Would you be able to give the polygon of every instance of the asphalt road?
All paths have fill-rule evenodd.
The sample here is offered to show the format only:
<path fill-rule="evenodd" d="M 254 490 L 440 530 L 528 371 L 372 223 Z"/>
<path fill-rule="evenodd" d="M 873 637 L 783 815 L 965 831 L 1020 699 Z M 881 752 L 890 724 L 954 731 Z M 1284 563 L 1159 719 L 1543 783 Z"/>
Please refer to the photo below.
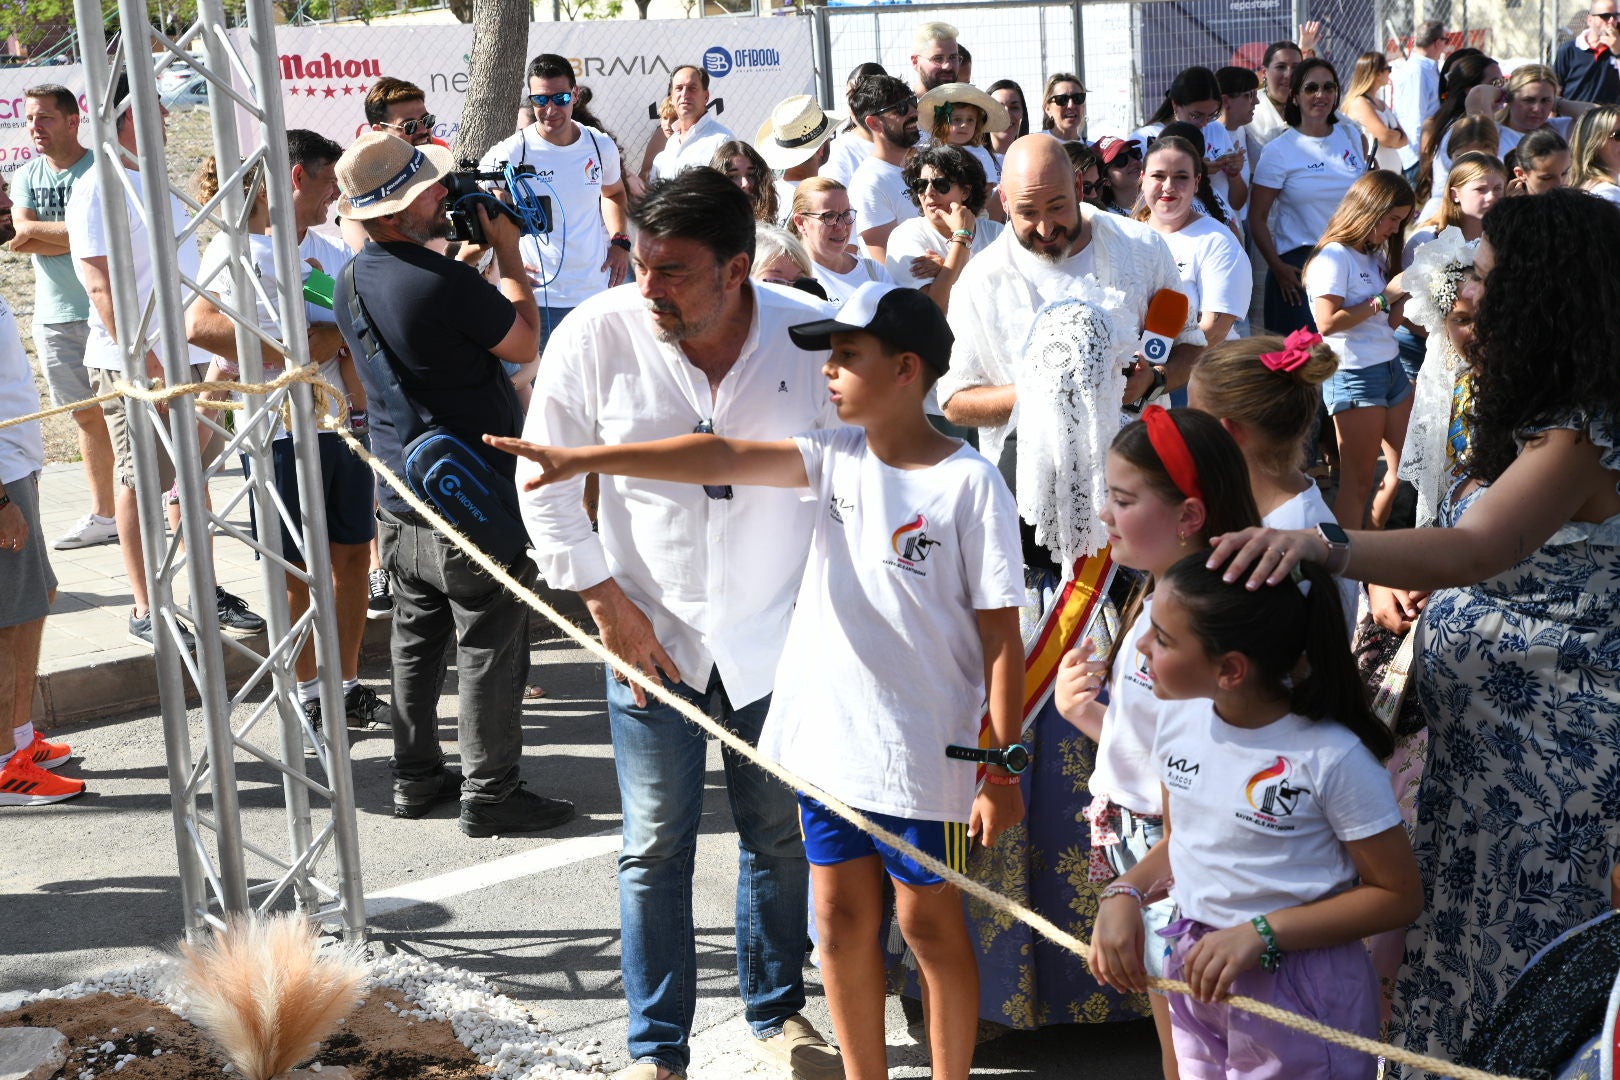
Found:
<path fill-rule="evenodd" d="M 619 806 L 598 668 L 570 643 L 537 644 L 534 675 L 549 697 L 526 706 L 525 779 L 533 790 L 574 800 L 579 814 L 568 826 L 538 837 L 471 840 L 458 832 L 453 805 L 413 823 L 392 818 L 385 732 L 357 739 L 353 747 L 364 882 L 375 940 L 475 972 L 540 1013 L 556 1036 L 571 1043 L 600 1038 L 607 1069 L 624 1066 L 625 1008 L 620 989 L 616 867 Z M 154 958 L 177 939 L 181 925 L 161 720 L 148 711 L 74 731 L 69 736 L 82 758 L 64 769 L 89 781 L 90 794 L 58 807 L 0 810 L 0 830 L 10 854 L 0 868 L 0 992 L 51 987 Z M 735 988 L 732 941 L 736 846 L 716 751 L 712 753 L 695 881 L 700 979 L 692 1068 L 696 1080 L 742 1075 L 755 1067 Z M 1066 1027 L 1003 1035 L 980 1046 L 975 1074 L 1042 1077 L 1106 1076 L 1126 1080 L 1160 1076 L 1151 1023 Z M 238 768 L 246 838 L 280 849 L 286 836 L 279 781 L 264 764 L 244 758 Z M 887 1014 L 894 1077 L 926 1076 L 926 1051 L 911 1037 L 896 998 Z M 827 1012 L 815 969 L 807 968 L 811 1019 L 827 1031 Z M 453 671 L 441 714 L 455 715 Z M 441 728 L 447 751 L 454 756 L 454 723 Z M 385 670 L 362 672 L 372 682 L 386 683 Z M 193 738 L 202 736 L 194 713 Z"/>

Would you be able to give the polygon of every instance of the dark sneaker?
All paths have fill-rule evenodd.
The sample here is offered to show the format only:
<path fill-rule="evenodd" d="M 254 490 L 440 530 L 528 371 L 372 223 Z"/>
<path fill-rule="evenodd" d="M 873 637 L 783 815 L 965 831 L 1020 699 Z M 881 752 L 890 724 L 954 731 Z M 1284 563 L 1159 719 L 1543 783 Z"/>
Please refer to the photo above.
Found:
<path fill-rule="evenodd" d="M 138 617 L 131 615 L 128 625 L 128 637 L 130 641 L 150 647 L 154 647 L 153 615 L 150 611 L 146 615 Z M 195 648 L 195 637 L 183 623 L 179 627 L 179 634 L 187 651 L 192 652 Z"/>
<path fill-rule="evenodd" d="M 319 697 L 301 701 L 301 706 L 307 726 L 303 737 L 306 752 L 313 753 L 315 749 L 314 739 L 320 737 L 322 732 L 322 709 Z"/>
<path fill-rule="evenodd" d="M 225 591 L 222 587 L 216 586 L 216 596 L 218 620 L 222 630 L 229 633 L 244 635 L 250 635 L 263 631 L 266 624 L 263 618 L 249 610 L 245 602 L 240 598 Z"/>
<path fill-rule="evenodd" d="M 344 702 L 347 726 L 352 729 L 364 729 L 374 726 L 387 726 L 391 724 L 391 708 L 371 689 L 363 685 L 358 685 L 344 694 Z"/>
<path fill-rule="evenodd" d="M 416 819 L 424 817 L 435 806 L 459 800 L 463 778 L 462 774 L 455 769 L 444 768 L 435 779 L 427 781 L 395 781 L 394 802 L 394 813 L 397 818 Z"/>
<path fill-rule="evenodd" d="M 379 568 L 369 571 L 368 580 L 368 595 L 367 618 L 371 620 L 377 620 L 391 617 L 394 605 L 387 571 Z"/>
<path fill-rule="evenodd" d="M 459 824 L 461 831 L 469 837 L 480 838 L 546 830 L 566 823 L 574 817 L 575 810 L 571 802 L 542 796 L 526 791 L 521 783 L 508 798 L 496 803 L 462 801 Z"/>

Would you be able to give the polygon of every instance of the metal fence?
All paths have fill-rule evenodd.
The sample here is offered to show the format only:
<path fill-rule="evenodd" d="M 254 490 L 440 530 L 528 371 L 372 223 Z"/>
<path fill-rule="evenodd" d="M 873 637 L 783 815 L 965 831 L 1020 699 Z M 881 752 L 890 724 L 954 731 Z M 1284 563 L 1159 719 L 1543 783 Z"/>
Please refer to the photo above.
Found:
<path fill-rule="evenodd" d="M 948 3 L 828 7 L 815 9 L 818 84 L 824 105 L 842 110 L 846 74 L 861 62 L 878 61 L 892 73 L 909 79 L 912 39 L 919 24 L 937 20 L 955 25 L 973 57 L 973 81 L 982 87 L 1002 77 L 1017 80 L 1034 111 L 1047 74 L 1071 70 L 1081 75 L 1088 89 L 1088 129 L 1092 135 L 1133 130 L 1157 105 L 1176 73 L 1187 67 L 1236 65 L 1258 69 L 1267 44 L 1296 38 L 1307 20 L 1320 23 L 1320 49 L 1347 79 L 1359 53 L 1377 49 L 1398 60 L 1418 23 L 1431 18 L 1445 21 L 1454 44 L 1480 48 L 1507 65 L 1528 61 L 1547 61 L 1584 14 L 1584 4 L 1559 9 L 1555 0 L 1166 0 L 1132 3 L 1057 3 L 1044 0 L 959 0 Z"/>

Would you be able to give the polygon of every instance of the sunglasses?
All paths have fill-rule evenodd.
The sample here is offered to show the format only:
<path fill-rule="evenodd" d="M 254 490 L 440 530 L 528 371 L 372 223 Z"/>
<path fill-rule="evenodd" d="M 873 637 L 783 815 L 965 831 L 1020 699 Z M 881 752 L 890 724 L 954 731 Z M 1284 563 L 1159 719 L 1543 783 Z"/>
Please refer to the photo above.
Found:
<path fill-rule="evenodd" d="M 1046 99 L 1049 104 L 1054 104 L 1062 108 L 1071 105 L 1082 105 L 1086 104 L 1087 92 L 1053 94 Z"/>
<path fill-rule="evenodd" d="M 1334 82 L 1316 83 L 1310 82 L 1303 85 L 1301 89 L 1302 95 L 1314 95 L 1320 93 L 1337 94 L 1340 88 L 1338 83 Z"/>
<path fill-rule="evenodd" d="M 881 115 L 898 112 L 903 113 L 915 111 L 918 105 L 918 98 L 913 95 L 874 111 L 872 115 Z"/>
<path fill-rule="evenodd" d="M 528 99 L 535 108 L 542 108 L 550 104 L 554 104 L 560 107 L 565 107 L 571 104 L 575 96 L 575 91 L 565 91 L 549 94 L 528 94 Z"/>
<path fill-rule="evenodd" d="M 851 224 L 855 218 L 855 212 L 851 209 L 840 212 L 829 211 L 818 213 L 806 213 L 804 216 L 821 222 L 824 226 L 831 227 L 844 224 Z"/>
<path fill-rule="evenodd" d="M 1620 17 L 1620 12 L 1608 12 L 1606 13 L 1589 13 L 1594 17 L 1604 21 L 1613 21 Z"/>
<path fill-rule="evenodd" d="M 733 490 L 731 485 L 703 485 L 704 494 L 711 500 L 729 500 L 733 498 Z M 715 435 L 712 419 L 707 419 L 700 422 L 693 430 L 694 434 Z"/>
<path fill-rule="evenodd" d="M 910 182 L 909 186 L 912 193 L 919 196 L 924 195 L 931 186 L 935 193 L 943 195 L 956 185 L 956 181 L 950 178 L 942 177 L 924 178 L 920 177 Z"/>
<path fill-rule="evenodd" d="M 1099 191 L 1102 185 L 1100 181 L 1090 182 L 1082 180 L 1081 184 L 1083 196 L 1088 199 L 1094 197 Z"/>
<path fill-rule="evenodd" d="M 426 131 L 431 132 L 432 128 L 436 125 L 437 119 L 435 115 L 429 113 L 418 119 L 407 120 L 396 124 L 390 124 L 386 123 L 380 126 L 391 128 L 397 128 L 408 138 L 415 135 L 419 131 Z"/>

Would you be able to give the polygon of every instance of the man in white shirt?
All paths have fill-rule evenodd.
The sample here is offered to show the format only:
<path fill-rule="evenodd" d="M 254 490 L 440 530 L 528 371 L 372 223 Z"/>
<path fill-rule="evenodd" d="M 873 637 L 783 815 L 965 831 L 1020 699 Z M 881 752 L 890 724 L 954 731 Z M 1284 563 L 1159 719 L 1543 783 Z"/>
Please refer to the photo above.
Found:
<path fill-rule="evenodd" d="M 903 173 L 906 156 L 919 139 L 917 98 L 902 80 L 885 74 L 864 77 L 849 98 L 856 122 L 867 127 L 873 138 L 873 150 L 855 171 L 848 186 L 850 203 L 856 215 L 855 228 L 869 255 L 880 265 L 885 261 L 888 236 L 901 221 L 917 215 L 917 208 L 909 199 Z"/>
<path fill-rule="evenodd" d="M 805 353 L 790 343 L 787 327 L 821 318 L 823 308 L 806 296 L 749 282 L 755 229 L 748 197 L 716 171 L 694 170 L 652 185 L 633 211 L 635 282 L 586 300 L 554 335 L 524 427 L 523 439 L 551 445 L 613 444 L 705 432 L 755 439 L 776 439 L 837 424 L 820 369 L 826 353 Z M 581 506 L 583 480 L 557 483 L 523 495 L 523 510 L 541 574 L 552 587 L 581 593 L 605 643 L 616 655 L 757 744 L 808 547 L 814 507 L 788 488 L 713 488 L 603 476 L 596 531 Z M 624 843 L 619 865 L 623 981 L 630 1009 L 628 1080 L 657 1080 L 686 1074 L 697 987 L 690 895 L 708 742 L 675 711 L 613 677 L 606 685 L 624 823 Z M 726 754 L 725 770 L 740 841 L 738 976 L 751 1027 L 765 1049 L 804 1079 L 842 1076 L 839 1060 L 801 1016 L 808 877 L 793 792 Z M 521 460 L 518 487 L 536 466 Z"/>
<path fill-rule="evenodd" d="M 1126 309 L 1135 321 L 1131 331 L 1140 329 L 1150 300 L 1159 289 L 1180 290 L 1180 279 L 1169 246 L 1149 228 L 1082 203 L 1078 182 L 1061 143 L 1041 134 L 1017 139 L 1006 156 L 1000 194 L 1009 217 L 1001 236 L 967 264 L 953 290 L 949 320 L 956 339 L 950 371 L 935 385 L 946 418 L 959 425 L 982 428 L 980 450 L 1009 476 L 1011 462 L 1002 460 L 1004 444 L 1016 430 L 1016 370 L 1023 360 L 1021 349 L 1036 311 L 1051 301 L 1070 295 L 1080 279 L 1088 276 L 1125 294 Z M 1193 309 L 1162 366 L 1138 361 L 1128 377 L 1121 406 L 1152 400 L 1184 384 L 1205 342 Z M 1026 559 L 1039 566 L 1037 551 L 1026 542 Z M 1042 569 L 1053 569 L 1048 556 Z"/>
<path fill-rule="evenodd" d="M 736 136 L 707 110 L 710 102 L 710 75 L 701 66 L 683 65 L 672 72 L 667 95 L 677 114 L 666 147 L 654 158 L 650 175 L 653 180 L 671 178 L 687 167 L 708 165 L 719 147 Z"/>
<path fill-rule="evenodd" d="M 950 24 L 935 21 L 922 24 L 917 30 L 910 59 L 914 76 L 913 88 L 918 97 L 941 85 L 966 80 L 961 73 L 962 57 L 958 47 L 958 29 Z"/>
<path fill-rule="evenodd" d="M 1437 111 L 1439 104 L 1440 76 L 1439 63 L 1449 48 L 1444 23 L 1435 19 L 1421 23 L 1414 35 L 1412 51 L 1405 63 L 1397 67 L 1393 76 L 1393 107 L 1402 129 L 1409 134 L 1408 144 L 1396 150 L 1408 182 L 1415 182 L 1419 161 L 1419 144 L 1424 122 Z"/>
<path fill-rule="evenodd" d="M 200 266 L 195 236 L 184 239 L 151 237 L 140 200 L 145 179 L 136 165 L 125 161 L 125 183 L 115 192 L 104 193 L 91 177 L 73 187 L 65 217 L 77 275 L 90 300 L 85 364 L 91 371 L 92 388 L 98 394 L 110 392 L 124 373 L 123 352 L 115 320 L 109 259 L 111 249 L 106 222 L 109 203 L 123 202 L 130 230 L 132 265 L 124 269 L 135 278 L 138 302 L 143 310 L 151 301 L 154 289 L 151 255 L 154 243 L 176 244 L 180 273 L 195 279 Z M 131 641 L 153 645 L 153 624 L 146 585 L 127 404 L 121 396 L 102 403 L 114 449 L 116 481 L 114 502 L 119 544 L 133 601 L 129 627 Z M 221 628 L 243 634 L 263 630 L 264 619 L 248 611 L 240 599 L 218 588 L 216 598 Z M 119 78 L 114 98 L 125 105 L 117 120 L 116 134 L 119 144 L 133 156 L 137 143 L 133 109 L 128 100 L 127 76 Z M 158 492 L 168 491 L 174 480 L 174 467 L 160 442 L 157 454 Z M 156 350 L 163 344 L 152 340 L 145 366 L 148 378 L 162 378 L 165 370 Z M 170 194 L 171 223 L 179 231 L 190 217 L 180 199 Z M 216 439 L 202 439 L 204 456 L 217 452 Z M 186 357 L 196 367 L 207 358 L 199 352 Z"/>
<path fill-rule="evenodd" d="M 530 196 L 548 196 L 554 204 L 549 235 L 525 235 L 520 243 L 541 313 L 541 351 L 561 318 L 587 298 L 624 281 L 628 269 L 630 242 L 626 231 L 627 205 L 618 149 L 610 137 L 571 118 L 576 100 L 575 78 L 570 61 L 556 54 L 538 54 L 528 67 L 528 100 L 534 110 L 535 122 L 492 148 L 480 166 L 487 170 L 508 164 L 533 166 L 534 177 L 522 182 Z"/>

